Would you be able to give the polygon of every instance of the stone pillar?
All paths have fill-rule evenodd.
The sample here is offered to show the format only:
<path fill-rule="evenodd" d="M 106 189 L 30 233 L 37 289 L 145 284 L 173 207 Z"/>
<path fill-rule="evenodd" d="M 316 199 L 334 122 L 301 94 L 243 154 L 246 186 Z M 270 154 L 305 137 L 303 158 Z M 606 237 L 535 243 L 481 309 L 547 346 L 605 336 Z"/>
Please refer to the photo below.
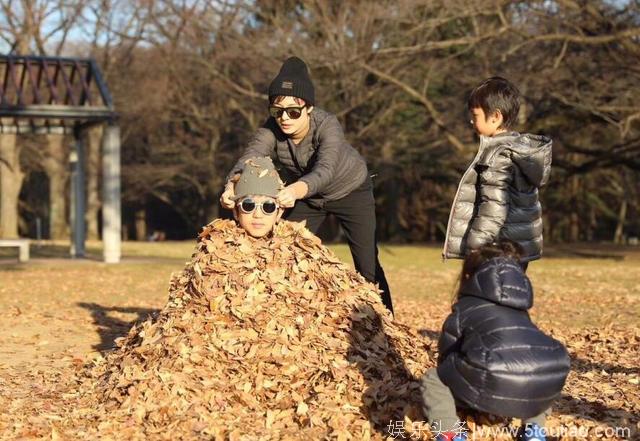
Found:
<path fill-rule="evenodd" d="M 87 204 L 85 217 L 87 224 L 87 238 L 91 240 L 99 240 L 99 223 L 98 219 L 101 206 L 100 193 L 100 165 L 101 145 L 103 133 L 103 125 L 95 125 L 84 130 L 83 136 L 86 159 L 86 178 Z"/>
<path fill-rule="evenodd" d="M 24 176 L 20 167 L 20 148 L 17 142 L 17 133 L 0 132 L 0 238 L 18 238 L 18 204 L 19 196 Z"/>
<path fill-rule="evenodd" d="M 70 157 L 71 177 L 71 193 L 70 197 L 71 203 L 71 209 L 70 214 L 71 220 L 70 225 L 72 230 L 71 239 L 71 248 L 70 253 L 73 258 L 84 257 L 85 253 L 85 240 L 86 234 L 85 211 L 85 152 L 84 139 L 80 131 L 77 128 L 74 132 L 74 148 L 71 153 Z"/>
<path fill-rule="evenodd" d="M 121 256 L 121 187 L 120 164 L 120 128 L 115 124 L 108 124 L 104 129 L 102 150 L 103 160 L 103 208 L 102 212 L 103 220 L 102 232 L 104 261 L 107 263 L 119 263 Z"/>

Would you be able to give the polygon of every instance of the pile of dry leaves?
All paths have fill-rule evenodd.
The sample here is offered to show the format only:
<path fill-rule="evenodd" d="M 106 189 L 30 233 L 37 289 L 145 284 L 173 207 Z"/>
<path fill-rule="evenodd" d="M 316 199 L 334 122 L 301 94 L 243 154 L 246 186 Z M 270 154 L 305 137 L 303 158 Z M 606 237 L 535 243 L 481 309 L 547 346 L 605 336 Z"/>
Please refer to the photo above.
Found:
<path fill-rule="evenodd" d="M 117 343 L 119 348 L 96 362 L 78 386 L 80 406 L 75 409 L 73 428 L 62 424 L 58 430 L 128 439 L 149 436 L 176 438 L 285 439 L 318 438 L 357 439 L 367 438 L 377 430 L 384 432 L 390 420 L 402 420 L 406 412 L 415 411 L 418 384 L 414 376 L 432 364 L 425 347 L 418 346 L 419 337 L 404 326 L 393 323 L 374 286 L 337 259 L 303 224 L 280 222 L 272 239 L 253 239 L 231 221 L 218 220 L 204 228 L 191 262 L 172 280 L 169 301 L 160 313 L 135 327 Z"/>
<path fill-rule="evenodd" d="M 396 323 L 382 304 L 376 288 L 336 258 L 303 224 L 281 222 L 272 238 L 253 239 L 231 221 L 217 220 L 204 228 L 191 262 L 172 280 L 168 303 L 158 314 L 134 326 L 127 335 L 119 340 L 117 349 L 87 364 L 75 359 L 75 376 L 72 367 L 35 370 L 0 376 L 0 437 L 68 439 L 224 439 L 234 440 L 397 439 L 433 440 L 419 409 L 419 378 L 435 361 L 437 336 L 413 331 L 428 323 L 438 330 L 447 305 L 409 304 L 402 317 L 415 319 L 414 327 Z M 569 347 L 574 366 L 562 397 L 558 401 L 546 427 L 559 433 L 556 439 L 628 439 L 637 436 L 640 410 L 637 361 L 640 335 L 636 328 L 571 331 L 549 330 Z M 514 439 L 501 429 L 516 429 L 519 421 L 489 420 L 479 414 L 464 416 L 474 439 L 498 440 Z M 605 432 L 615 426 L 629 428 L 631 435 Z"/>

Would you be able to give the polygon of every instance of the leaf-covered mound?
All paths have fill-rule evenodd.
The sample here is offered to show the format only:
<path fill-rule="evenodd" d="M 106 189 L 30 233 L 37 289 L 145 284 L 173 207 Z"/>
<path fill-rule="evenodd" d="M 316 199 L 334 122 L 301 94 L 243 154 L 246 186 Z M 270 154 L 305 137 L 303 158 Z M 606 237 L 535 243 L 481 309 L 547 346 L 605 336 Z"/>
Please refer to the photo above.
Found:
<path fill-rule="evenodd" d="M 382 439 L 394 432 L 397 439 L 433 440 L 414 405 L 418 396 L 414 379 L 434 364 L 439 329 L 451 306 L 437 291 L 448 290 L 453 273 L 438 269 L 437 273 L 394 267 L 397 319 L 420 334 L 415 335 L 389 318 L 375 296 L 363 300 L 359 276 L 342 272 L 339 262 L 296 224 L 282 224 L 273 240 L 253 241 L 226 221 L 206 227 L 194 260 L 172 283 L 171 302 L 156 318 L 134 328 L 117 350 L 87 369 L 83 358 L 55 351 L 35 363 L 12 367 L 0 365 L 0 439 L 104 440 L 141 439 L 366 439 Z M 556 326 L 553 320 L 542 327 L 567 345 L 572 358 L 572 372 L 547 424 L 552 440 L 638 439 L 640 400 L 638 357 L 640 346 L 640 330 L 634 321 L 619 320 L 606 326 Z M 635 310 L 638 284 L 624 289 L 625 274 L 632 267 L 607 267 L 585 276 L 584 261 L 576 260 L 561 272 L 587 281 L 576 291 L 574 278 L 554 279 L 550 272 L 537 270 L 537 314 L 557 308 L 559 316 L 582 315 L 586 303 L 601 311 L 601 323 L 606 315 Z M 284 248 L 277 252 L 294 258 L 280 269 L 296 276 L 282 283 L 294 292 L 292 280 L 334 281 L 323 273 L 334 271 L 356 287 L 351 307 L 339 294 L 331 306 L 320 301 L 329 295 L 318 288 L 314 296 L 272 294 L 278 301 L 272 304 L 252 302 L 260 307 L 244 311 L 253 295 L 239 294 L 239 274 L 249 274 L 241 265 L 255 265 L 250 258 L 239 258 L 243 245 L 253 248 L 252 257 L 260 266 L 261 254 L 274 247 L 310 247 L 305 251 Z M 35 313 L 34 303 L 57 306 L 55 321 L 66 319 L 68 334 L 96 333 L 95 327 L 82 327 L 75 300 L 45 302 L 35 283 L 33 290 L 24 281 L 40 276 L 41 268 L 20 279 L 3 280 L 0 291 L 23 300 L 19 308 L 4 308 L 5 327 L 33 325 L 44 319 L 54 321 L 47 309 L 43 315 Z M 520 421 L 503 420 L 472 413 L 459 414 L 472 431 L 468 438 L 490 441 L 511 441 Z M 220 294 L 203 293 L 204 279 L 218 272 L 236 285 L 225 285 Z M 298 350 L 310 326 L 304 317 L 321 320 L 314 349 Z M 87 289 L 95 289 L 96 281 L 124 280 L 100 277 L 85 269 L 63 273 L 87 282 Z M 399 283 L 400 276 L 428 287 L 427 296 L 412 299 L 410 285 Z M 214 338 L 191 331 L 198 327 L 225 331 Z M 137 271 L 149 271 L 148 278 L 165 275 L 146 264 Z M 218 371 L 212 373 L 208 353 L 218 354 Z M 299 354 L 295 363 L 281 353 L 284 347 Z M 267 339 L 264 345 L 249 339 L 252 330 Z M 142 301 L 136 296 L 118 300 L 123 306 Z M 314 304 L 315 312 L 301 306 L 302 300 Z M 253 346 L 257 346 L 253 360 L 244 361 Z M 297 315 L 303 316 L 302 325 L 293 328 Z M 299 338 L 290 337 L 287 329 L 297 329 Z M 264 314 L 277 318 L 270 328 Z M 307 380 L 301 373 L 305 365 L 312 378 Z M 0 340 L 5 355 L 12 349 Z M 225 289 L 236 290 L 235 296 L 223 294 Z M 28 337 L 20 334 L 25 346 L 30 345 Z M 97 265 L 93 271 L 100 273 L 104 267 Z M 322 364 L 313 373 L 313 362 Z M 114 295 L 105 286 L 104 295 Z"/>
<path fill-rule="evenodd" d="M 419 338 L 406 327 L 394 323 L 381 302 L 377 289 L 340 261 L 300 223 L 280 222 L 272 238 L 252 239 L 232 221 L 216 220 L 204 228 L 191 262 L 172 281 L 167 305 L 155 316 L 133 327 L 117 348 L 88 371 L 81 387 L 87 434 L 97 431 L 103 436 L 123 437 L 267 439 L 317 439 L 330 436 L 340 439 L 361 439 L 385 430 L 390 419 L 400 420 L 419 396 L 415 377 L 432 364 L 425 350 L 417 345 Z"/>

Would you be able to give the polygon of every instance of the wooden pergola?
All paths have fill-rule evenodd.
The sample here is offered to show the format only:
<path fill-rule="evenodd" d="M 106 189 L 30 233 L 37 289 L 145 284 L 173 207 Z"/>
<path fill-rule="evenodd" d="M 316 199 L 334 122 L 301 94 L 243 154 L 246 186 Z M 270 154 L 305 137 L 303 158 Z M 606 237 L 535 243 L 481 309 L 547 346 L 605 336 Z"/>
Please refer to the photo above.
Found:
<path fill-rule="evenodd" d="M 105 124 L 102 142 L 102 233 L 104 262 L 117 263 L 121 258 L 120 132 L 111 96 L 95 61 L 91 59 L 33 56 L 0 55 L 0 133 L 39 134 L 73 131 L 75 141 L 71 157 L 72 171 L 71 178 L 72 232 L 71 255 L 75 257 L 83 257 L 85 253 L 85 149 L 82 132 L 93 125 Z"/>

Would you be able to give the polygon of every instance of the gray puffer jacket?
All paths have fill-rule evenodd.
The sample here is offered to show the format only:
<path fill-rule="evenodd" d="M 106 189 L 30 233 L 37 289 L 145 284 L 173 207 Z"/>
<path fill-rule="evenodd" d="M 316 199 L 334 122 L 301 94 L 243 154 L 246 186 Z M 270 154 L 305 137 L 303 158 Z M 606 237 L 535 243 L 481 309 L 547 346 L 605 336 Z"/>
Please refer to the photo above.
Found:
<path fill-rule="evenodd" d="M 271 156 L 282 180 L 288 185 L 300 180 L 306 183 L 308 187 L 307 199 L 315 206 L 322 206 L 324 202 L 341 199 L 363 184 L 368 174 L 365 159 L 347 142 L 340 124 L 336 116 L 316 107 L 310 113 L 310 131 L 297 146 L 281 131 L 274 118 L 269 117 L 261 128 L 257 130 L 242 155 L 227 177 L 227 181 L 235 174 L 241 171 L 245 160 L 258 156 Z"/>
<path fill-rule="evenodd" d="M 509 239 L 521 245 L 524 251 L 522 261 L 525 262 L 541 258 L 543 243 L 541 208 L 537 190 L 547 182 L 550 174 L 552 155 L 552 140 L 544 136 L 509 132 L 490 137 L 481 136 L 478 153 L 462 177 L 452 206 L 448 223 L 443 254 L 443 258 L 462 258 L 471 250 L 498 239 Z"/>

